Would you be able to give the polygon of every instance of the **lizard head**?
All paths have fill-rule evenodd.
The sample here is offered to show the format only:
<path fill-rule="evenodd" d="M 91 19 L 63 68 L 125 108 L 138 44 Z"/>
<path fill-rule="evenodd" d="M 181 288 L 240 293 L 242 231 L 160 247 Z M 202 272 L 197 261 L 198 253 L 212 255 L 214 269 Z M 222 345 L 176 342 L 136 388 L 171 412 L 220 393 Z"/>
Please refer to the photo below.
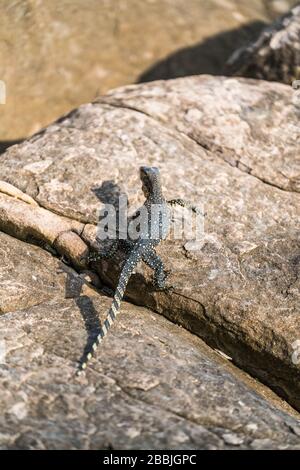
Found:
<path fill-rule="evenodd" d="M 142 182 L 142 189 L 145 196 L 147 198 L 151 195 L 157 193 L 161 194 L 160 193 L 161 190 L 160 177 L 159 169 L 156 167 L 151 167 L 144 166 L 140 167 L 140 178 Z"/>

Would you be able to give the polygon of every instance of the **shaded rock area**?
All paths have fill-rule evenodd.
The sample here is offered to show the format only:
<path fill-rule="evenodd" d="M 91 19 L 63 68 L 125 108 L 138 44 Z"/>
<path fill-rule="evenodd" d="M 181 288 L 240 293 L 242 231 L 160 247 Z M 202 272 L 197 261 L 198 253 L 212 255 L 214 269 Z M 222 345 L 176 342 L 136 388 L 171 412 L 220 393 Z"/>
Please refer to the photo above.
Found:
<path fill-rule="evenodd" d="M 177 50 L 145 70 L 138 78 L 137 82 L 140 83 L 159 80 L 165 80 L 187 76 L 202 74 L 220 75 L 224 73 L 227 61 L 236 49 L 236 44 L 240 44 L 240 47 L 248 45 L 252 41 L 256 40 L 267 25 L 264 21 L 256 20 L 241 25 L 235 28 L 222 30 L 216 34 L 207 37 L 202 41 L 193 45 Z"/>
<path fill-rule="evenodd" d="M 170 55 L 175 55 L 169 66 L 169 78 L 180 75 L 221 72 L 220 68 L 235 49 L 256 38 L 264 24 L 285 11 L 294 4 L 294 0 L 252 0 L 204 0 L 142 0 L 53 0 L 46 2 L 35 0 L 21 0 L 14 2 L 0 1 L 0 80 L 5 81 L 7 88 L 7 98 L 5 106 L 1 105 L 0 150 L 16 139 L 26 137 L 81 103 L 90 101 L 100 94 L 114 87 L 137 81 L 145 72 Z M 189 48 L 193 51 L 191 56 Z"/>
<path fill-rule="evenodd" d="M 0 233 L 1 310 L 5 313 L 0 317 L 0 396 L 0 449 L 249 449 L 300 449 L 300 417 L 264 387 L 238 370 L 206 345 L 200 339 L 149 310 L 124 303 L 121 316 L 84 376 L 75 378 L 77 364 L 85 348 L 94 338 L 110 304 L 110 299 L 99 293 L 80 275 L 45 250 Z"/>
<path fill-rule="evenodd" d="M 226 68 L 227 73 L 234 75 L 250 77 L 273 81 L 277 81 L 290 84 L 295 80 L 300 79 L 300 4 L 297 4 L 290 12 L 274 22 L 275 23 L 262 31 L 258 38 L 253 44 L 237 49 L 229 59 Z"/>
<path fill-rule="evenodd" d="M 4 181 L 0 201 L 0 229 L 20 239 L 34 242 L 68 259 L 80 272 L 88 269 L 97 271 L 104 285 L 114 286 L 117 278 L 122 257 L 121 252 L 114 263 L 104 261 L 98 265 L 88 266 L 84 257 L 95 244 L 97 210 L 106 202 L 113 202 L 117 193 L 128 194 L 130 208 L 138 207 L 143 200 L 137 168 L 142 164 L 157 165 L 161 171 L 164 193 L 168 199 L 179 197 L 190 200 L 203 209 L 205 231 L 197 247 L 185 236 L 178 240 L 170 238 L 157 249 L 171 272 L 170 282 L 174 287 L 173 291 L 157 292 L 152 288 L 150 271 L 143 265 L 139 266 L 128 285 L 127 298 L 137 304 L 149 307 L 201 337 L 212 347 L 222 351 L 232 358 L 233 362 L 265 383 L 299 410 L 300 374 L 299 361 L 295 360 L 295 345 L 299 339 L 299 221 L 300 209 L 297 138 L 291 131 L 298 123 L 298 110 L 292 99 L 293 90 L 286 85 L 243 79 L 202 76 L 126 87 L 101 98 L 98 102 L 82 106 L 29 140 L 10 148 L 0 159 L 0 179 Z M 288 147 L 281 159 L 276 147 L 280 144 L 279 133 Z M 28 196 L 34 199 L 38 207 L 28 201 Z"/>

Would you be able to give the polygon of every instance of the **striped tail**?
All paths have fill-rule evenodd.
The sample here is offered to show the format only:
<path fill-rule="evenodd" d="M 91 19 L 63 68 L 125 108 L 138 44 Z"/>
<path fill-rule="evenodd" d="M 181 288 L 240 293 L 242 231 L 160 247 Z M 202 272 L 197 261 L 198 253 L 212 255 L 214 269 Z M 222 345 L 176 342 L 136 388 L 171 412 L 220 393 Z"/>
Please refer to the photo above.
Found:
<path fill-rule="evenodd" d="M 140 257 L 135 248 L 131 253 L 129 257 L 126 261 L 122 270 L 112 303 L 107 316 L 96 339 L 92 345 L 90 351 L 86 355 L 85 360 L 81 363 L 77 372 L 77 375 L 80 375 L 86 368 L 89 361 L 93 356 L 97 348 L 107 334 L 109 330 L 113 324 L 120 310 L 120 306 L 127 284 L 132 273 Z"/>

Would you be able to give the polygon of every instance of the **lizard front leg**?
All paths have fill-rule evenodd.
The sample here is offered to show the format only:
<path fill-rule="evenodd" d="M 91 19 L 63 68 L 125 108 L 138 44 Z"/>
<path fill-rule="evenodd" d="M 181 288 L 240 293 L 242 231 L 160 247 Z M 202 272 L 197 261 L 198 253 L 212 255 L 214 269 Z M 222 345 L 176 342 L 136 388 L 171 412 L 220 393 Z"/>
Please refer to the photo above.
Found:
<path fill-rule="evenodd" d="M 168 200 L 167 203 L 172 206 L 178 205 L 182 207 L 187 208 L 191 210 L 197 214 L 199 214 L 201 215 L 202 213 L 198 207 L 186 200 L 180 198 L 176 199 Z"/>

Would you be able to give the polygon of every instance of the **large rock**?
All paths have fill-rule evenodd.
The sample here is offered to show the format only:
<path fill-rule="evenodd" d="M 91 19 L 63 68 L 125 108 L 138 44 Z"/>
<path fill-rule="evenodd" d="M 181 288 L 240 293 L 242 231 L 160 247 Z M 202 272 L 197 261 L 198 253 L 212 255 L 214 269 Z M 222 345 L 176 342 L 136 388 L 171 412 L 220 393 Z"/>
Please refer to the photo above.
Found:
<path fill-rule="evenodd" d="M 288 191 L 300 192 L 300 159 L 298 151 L 300 142 L 299 123 L 299 102 L 296 91 L 290 87 L 279 84 L 272 84 L 262 81 L 203 76 L 196 78 L 189 78 L 163 83 L 157 82 L 142 88 L 128 87 L 110 93 L 99 101 L 116 106 L 130 107 L 142 112 L 179 131 L 198 143 L 201 147 L 211 151 L 220 159 L 267 184 Z M 191 172 L 196 171 L 191 163 Z"/>
<path fill-rule="evenodd" d="M 0 427 L 0 449 L 7 449 L 232 449 L 300 449 L 300 425 L 299 416 L 278 400 L 272 394 L 215 353 L 198 338 L 148 310 L 123 303 L 122 314 L 84 376 L 75 378 L 77 363 L 86 346 L 97 333 L 111 300 L 96 292 L 76 272 L 42 249 L 17 240 L 2 233 L 0 237 L 1 253 L 0 261 L 2 310 L 8 312 L 0 317 Z"/>
<path fill-rule="evenodd" d="M 53 0 L 46 2 L 23 0 L 12 2 L 0 0 L 0 79 L 7 83 L 7 102 L 5 106 L 0 105 L 1 118 L 0 141 L 9 141 L 0 145 L 0 150 L 16 139 L 29 135 L 67 111 L 116 86 L 136 81 L 144 71 L 180 49 L 179 57 L 175 56 L 169 65 L 168 76 L 186 75 L 192 73 L 218 73 L 228 57 L 236 48 L 255 38 L 264 23 L 293 4 L 292 0 L 268 2 L 267 8 L 264 0 L 227 0 L 223 2 L 189 0 L 187 9 L 186 0 L 75 0 Z M 182 48 L 192 48 L 192 53 L 187 50 L 182 52 Z"/>
<path fill-rule="evenodd" d="M 214 78 L 203 76 L 124 88 L 111 93 L 96 103 L 84 105 L 31 139 L 8 150 L 0 159 L 0 177 L 35 200 L 41 207 L 8 194 L 14 192 L 5 185 L 0 200 L 0 228 L 16 237 L 42 244 L 67 257 L 81 270 L 88 268 L 80 260 L 94 242 L 98 208 L 106 201 L 113 201 L 115 189 L 127 193 L 132 207 L 143 201 L 137 169 L 142 164 L 157 165 L 161 171 L 165 194 L 168 198 L 181 197 L 203 206 L 205 214 L 205 232 L 197 251 L 185 239 L 165 241 L 158 249 L 171 273 L 170 282 L 176 288 L 166 293 L 155 292 L 151 286 L 149 270 L 141 265 L 130 282 L 127 294 L 129 299 L 157 311 L 205 339 L 207 343 L 229 355 L 236 364 L 264 382 L 300 410 L 300 368 L 296 349 L 299 341 L 299 222 L 300 208 L 299 181 L 296 177 L 298 151 L 297 138 L 290 129 L 298 125 L 297 109 L 292 100 L 292 88 L 280 84 L 241 79 Z M 96 267 L 103 283 L 112 285 L 117 281 L 119 256 L 114 264 L 105 262 Z M 278 145 L 282 147 L 283 156 L 276 154 Z M 284 127 L 288 119 L 291 127 Z"/>
<path fill-rule="evenodd" d="M 294 80 L 300 79 L 300 50 L 299 46 L 300 40 L 300 4 L 290 11 L 290 12 L 279 19 L 273 24 L 261 32 L 259 38 L 252 44 L 240 48 L 229 58 L 226 69 L 229 74 L 282 82 L 291 85 Z"/>

